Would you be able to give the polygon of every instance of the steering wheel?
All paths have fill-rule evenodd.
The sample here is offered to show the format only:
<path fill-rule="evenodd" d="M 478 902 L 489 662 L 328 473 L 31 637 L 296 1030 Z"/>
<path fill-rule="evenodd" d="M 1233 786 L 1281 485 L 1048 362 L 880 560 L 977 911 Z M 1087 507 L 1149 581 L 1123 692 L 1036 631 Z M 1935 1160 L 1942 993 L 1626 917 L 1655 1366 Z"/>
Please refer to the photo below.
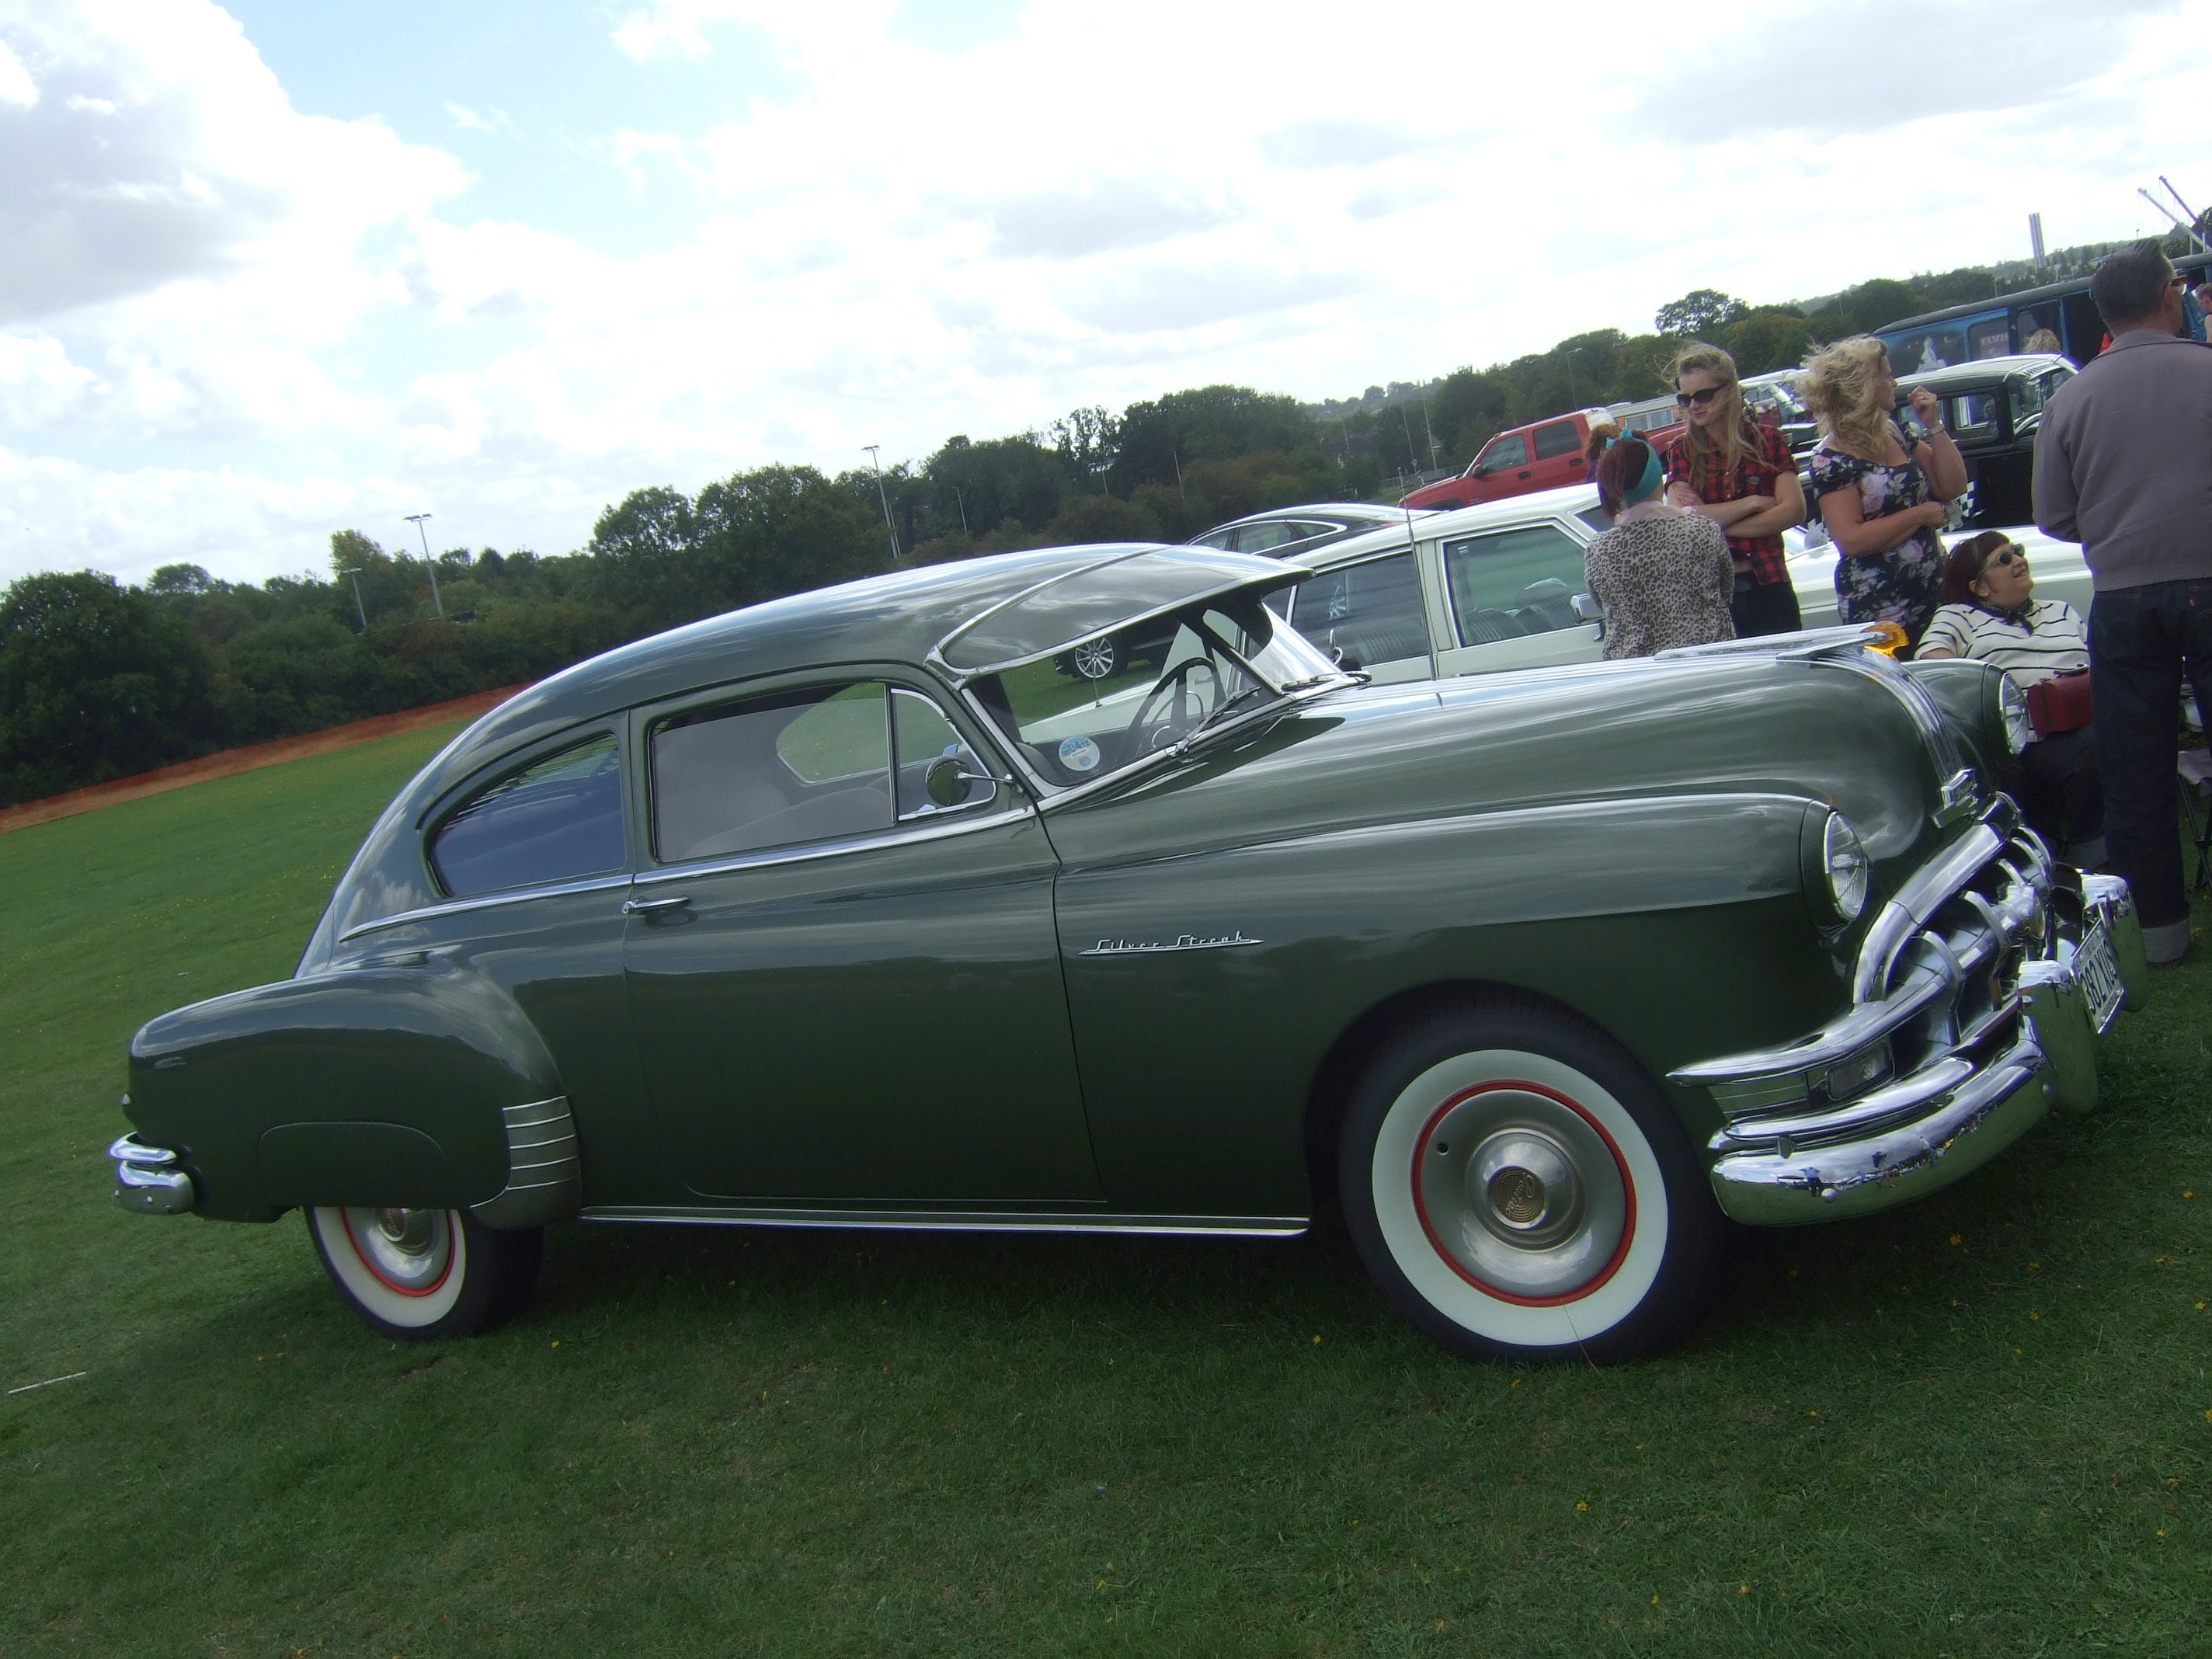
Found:
<path fill-rule="evenodd" d="M 1219 674 L 1212 661 L 1200 656 L 1185 661 L 1163 678 L 1142 699 L 1125 733 L 1131 737 L 1148 724 L 1155 705 L 1172 691 L 1176 695 L 1176 713 L 1180 715 L 1182 697 L 1195 694 L 1190 683 L 1196 671 L 1202 671 L 1213 684 L 1215 702 L 1218 702 L 1221 685 Z M 1181 735 L 1182 720 L 1164 724 L 1147 745 L 1155 749 Z"/>

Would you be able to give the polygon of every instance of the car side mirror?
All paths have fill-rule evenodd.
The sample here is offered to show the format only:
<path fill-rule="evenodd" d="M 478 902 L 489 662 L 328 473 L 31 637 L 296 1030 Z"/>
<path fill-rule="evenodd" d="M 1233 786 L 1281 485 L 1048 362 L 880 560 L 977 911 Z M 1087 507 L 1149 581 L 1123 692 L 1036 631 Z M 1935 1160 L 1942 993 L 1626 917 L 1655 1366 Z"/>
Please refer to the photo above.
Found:
<path fill-rule="evenodd" d="M 1574 594 L 1571 602 L 1575 615 L 1583 622 L 1601 623 L 1606 618 L 1603 606 L 1592 593 L 1586 592 Z"/>
<path fill-rule="evenodd" d="M 932 804 L 942 810 L 965 803 L 969 787 L 976 782 L 995 786 L 1001 781 L 988 775 L 969 771 L 957 757 L 942 757 L 930 763 L 924 774 L 924 793 Z"/>

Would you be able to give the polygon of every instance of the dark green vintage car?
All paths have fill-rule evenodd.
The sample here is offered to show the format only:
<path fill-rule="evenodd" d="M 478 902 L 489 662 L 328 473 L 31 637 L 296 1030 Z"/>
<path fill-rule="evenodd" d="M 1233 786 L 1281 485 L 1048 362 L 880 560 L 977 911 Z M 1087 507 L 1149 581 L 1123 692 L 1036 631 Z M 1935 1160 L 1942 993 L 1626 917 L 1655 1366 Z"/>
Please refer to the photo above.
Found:
<path fill-rule="evenodd" d="M 507 1317 L 533 1286 L 544 1226 L 564 1220 L 1296 1235 L 1333 1193 L 1381 1288 L 1438 1342 L 1467 1355 L 1631 1357 L 1674 1339 L 1706 1305 L 1730 1218 L 1768 1225 L 1814 1222 L 1896 1205 L 1962 1177 L 2057 1106 L 2094 1104 L 2095 1041 L 2144 984 L 2139 929 L 2125 884 L 2059 866 L 1985 780 L 2026 722 L 2002 675 L 1961 660 L 1899 667 L 1849 629 L 1618 663 L 1376 688 L 1337 669 L 1264 603 L 1309 570 L 1200 547 L 1059 549 L 903 573 L 731 613 L 592 659 L 520 694 L 458 737 L 391 803 L 338 884 L 293 978 L 167 1013 L 134 1037 L 118 1196 L 128 1209 L 263 1222 L 299 1207 L 330 1277 L 371 1325 L 396 1337 L 458 1334 Z"/>

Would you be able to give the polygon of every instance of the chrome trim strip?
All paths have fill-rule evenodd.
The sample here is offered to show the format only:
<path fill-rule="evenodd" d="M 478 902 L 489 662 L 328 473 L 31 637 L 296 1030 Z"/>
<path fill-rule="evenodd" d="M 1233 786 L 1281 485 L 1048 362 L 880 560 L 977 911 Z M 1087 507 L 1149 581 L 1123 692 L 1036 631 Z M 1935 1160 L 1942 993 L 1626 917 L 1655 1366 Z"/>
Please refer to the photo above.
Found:
<path fill-rule="evenodd" d="M 547 884 L 450 901 L 435 905 L 422 907 L 355 924 L 339 934 L 337 942 L 342 945 L 373 932 L 446 915 L 462 914 L 535 900 L 614 890 L 628 886 L 633 878 L 627 872 L 578 881 Z"/>
<path fill-rule="evenodd" d="M 1901 1024 L 1945 994 L 1956 992 L 1959 981 L 1933 969 L 1923 969 L 1884 1000 L 1858 1004 L 1842 1017 L 1795 1043 L 1778 1048 L 1747 1052 L 1676 1068 L 1668 1073 L 1670 1081 L 1690 1085 L 1704 1085 L 1770 1076 L 1834 1064 Z"/>
<path fill-rule="evenodd" d="M 1838 1134 L 1880 1122 L 1885 1119 L 1925 1107 L 1929 1102 L 1954 1090 L 1975 1072 L 1972 1062 L 1954 1054 L 1878 1090 L 1820 1111 L 1734 1121 L 1709 1143 L 1710 1149 L 1723 1153 L 1756 1144 Z"/>
<path fill-rule="evenodd" d="M 509 1150 L 510 1169 L 506 1186 L 493 1198 L 471 1206 L 473 1213 L 488 1225 L 504 1230 L 525 1230 L 572 1218 L 580 1198 L 580 1164 L 573 1116 L 565 1096 L 502 1107 L 503 1127 Z"/>
<path fill-rule="evenodd" d="M 887 846 L 936 840 L 1005 824 L 1033 814 L 1035 809 L 1026 801 L 982 817 L 945 823 L 902 823 L 865 836 L 773 848 L 700 863 L 666 866 L 636 872 L 634 884 L 644 888 L 750 869 L 815 860 Z"/>
<path fill-rule="evenodd" d="M 873 1230 L 975 1231 L 1066 1231 L 1109 1234 L 1203 1234 L 1255 1237 L 1292 1237 L 1305 1233 L 1311 1223 L 1308 1217 L 1232 1217 L 1097 1213 L 1076 1212 L 957 1212 L 896 1210 L 839 1210 L 743 1206 L 602 1206 L 582 1209 L 578 1218 L 587 1221 L 660 1223 Z"/>

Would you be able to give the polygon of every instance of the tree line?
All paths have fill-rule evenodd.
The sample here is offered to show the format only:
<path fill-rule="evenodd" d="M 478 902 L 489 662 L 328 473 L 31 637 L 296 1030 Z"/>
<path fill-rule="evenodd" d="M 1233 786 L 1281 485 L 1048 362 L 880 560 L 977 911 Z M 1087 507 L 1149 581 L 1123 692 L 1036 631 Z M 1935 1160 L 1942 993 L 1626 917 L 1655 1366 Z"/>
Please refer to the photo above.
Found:
<path fill-rule="evenodd" d="M 1746 375 L 1793 366 L 1820 344 L 1916 313 L 2027 286 L 2042 278 L 2021 264 L 1866 283 L 1813 306 L 1750 304 L 1711 289 L 1696 289 L 1658 310 L 1649 334 L 1595 330 L 1517 360 L 1321 405 L 1232 385 L 1176 392 L 1122 409 L 1079 408 L 1041 430 L 981 440 L 956 434 L 921 461 L 828 476 L 811 467 L 771 465 L 733 474 L 690 495 L 664 485 L 639 489 L 602 513 L 585 548 L 563 556 L 453 548 L 426 562 L 349 528 L 333 534 L 329 572 L 231 583 L 190 563 L 161 567 L 140 587 L 90 571 L 28 574 L 0 597 L 0 805 L 20 802 L 212 752 L 534 679 L 627 641 L 748 604 L 892 568 L 1030 547 L 1106 541 L 1183 541 L 1225 520 L 1299 501 L 1394 499 L 1410 474 L 1466 465 L 1493 434 L 1568 409 L 1658 395 L 1673 352 L 1692 337 L 1724 345 Z"/>

